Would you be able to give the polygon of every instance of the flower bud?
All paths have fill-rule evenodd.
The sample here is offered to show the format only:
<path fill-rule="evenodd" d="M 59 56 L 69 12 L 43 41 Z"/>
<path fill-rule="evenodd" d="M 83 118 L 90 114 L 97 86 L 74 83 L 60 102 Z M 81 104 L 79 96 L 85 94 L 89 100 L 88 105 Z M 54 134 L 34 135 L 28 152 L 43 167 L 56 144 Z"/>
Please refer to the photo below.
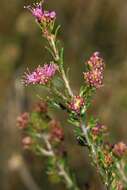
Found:
<path fill-rule="evenodd" d="M 50 31 L 52 31 L 54 26 L 54 24 L 56 17 L 56 12 L 54 11 L 50 11 L 44 10 L 42 6 L 42 2 L 38 3 L 37 3 L 32 6 L 30 5 L 23 7 L 29 10 L 35 18 L 39 24 L 40 24 L 43 31 L 44 32 L 45 30 Z"/>
<path fill-rule="evenodd" d="M 113 150 L 113 154 L 114 152 L 115 156 L 121 157 L 127 152 L 127 148 L 126 144 L 122 143 L 124 142 L 120 142 L 116 144 L 115 143 Z"/>
<path fill-rule="evenodd" d="M 52 120 L 49 124 L 51 131 L 51 136 L 50 136 L 52 140 L 60 141 L 64 140 L 64 132 L 62 128 L 60 127 L 60 123 L 58 121 L 54 120 Z"/>
<path fill-rule="evenodd" d="M 80 96 L 74 96 L 72 99 L 72 100 L 69 104 L 68 106 L 70 110 L 71 110 L 79 114 L 81 110 L 81 109 L 85 104 L 85 103 L 84 99 Z"/>
<path fill-rule="evenodd" d="M 19 128 L 24 129 L 27 127 L 29 120 L 29 113 L 25 112 L 24 113 L 17 117 L 17 124 Z"/>
<path fill-rule="evenodd" d="M 103 86 L 103 80 L 104 76 L 103 78 L 103 72 L 97 69 L 95 69 L 95 70 L 84 73 L 84 78 L 86 82 L 89 86 L 94 87 L 97 89 Z"/>
<path fill-rule="evenodd" d="M 88 62 L 86 64 L 88 65 L 89 69 L 89 71 L 84 73 L 84 78 L 88 86 L 89 85 L 91 87 L 93 87 L 97 89 L 103 86 L 104 73 L 104 69 L 105 65 L 103 59 L 101 57 L 99 52 L 95 52 L 90 58 Z"/>
<path fill-rule="evenodd" d="M 99 123 L 97 123 L 95 127 L 92 128 L 92 133 L 94 136 L 98 136 L 99 134 L 107 131 L 107 127 L 106 126 Z"/>
<path fill-rule="evenodd" d="M 106 165 L 107 166 L 111 165 L 113 162 L 112 156 L 109 152 L 105 151 L 104 152 L 104 161 Z"/>
<path fill-rule="evenodd" d="M 32 139 L 30 136 L 27 136 L 22 139 L 22 143 L 23 149 L 29 149 L 32 144 L 33 144 Z"/>
<path fill-rule="evenodd" d="M 42 113 L 46 113 L 47 111 L 47 103 L 43 101 L 41 101 L 39 102 L 34 105 L 34 111 L 37 112 Z"/>
<path fill-rule="evenodd" d="M 94 52 L 92 56 L 90 58 L 86 64 L 90 67 L 90 70 L 100 69 L 98 70 L 103 71 L 105 66 L 103 58 L 101 57 L 99 52 Z"/>

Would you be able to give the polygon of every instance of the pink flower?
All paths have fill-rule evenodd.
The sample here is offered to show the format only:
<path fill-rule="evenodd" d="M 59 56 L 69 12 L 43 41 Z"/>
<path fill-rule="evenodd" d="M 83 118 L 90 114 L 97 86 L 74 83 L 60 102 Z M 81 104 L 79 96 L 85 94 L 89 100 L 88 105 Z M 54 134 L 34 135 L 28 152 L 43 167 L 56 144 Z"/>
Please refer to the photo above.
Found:
<path fill-rule="evenodd" d="M 126 154 L 124 153 L 127 153 L 127 148 L 126 144 L 122 143 L 124 142 L 120 142 L 116 144 L 115 143 L 113 150 L 113 152 L 116 156 L 121 157 Z"/>
<path fill-rule="evenodd" d="M 86 64 L 90 67 L 91 70 L 96 69 L 100 69 L 98 70 L 103 71 L 105 66 L 103 58 L 101 57 L 99 52 L 94 52 L 92 56 L 90 58 Z"/>
<path fill-rule="evenodd" d="M 64 132 L 60 125 L 59 121 L 58 121 L 54 119 L 50 121 L 49 123 L 50 129 L 51 130 L 50 133 L 51 131 L 50 135 L 51 133 L 50 140 L 63 141 L 64 139 Z"/>
<path fill-rule="evenodd" d="M 19 128 L 24 129 L 26 128 L 29 121 L 29 113 L 25 112 L 23 113 L 19 116 L 18 116 L 17 120 L 17 124 Z"/>
<path fill-rule="evenodd" d="M 99 134 L 104 133 L 107 131 L 107 127 L 106 126 L 99 123 L 97 123 L 95 127 L 92 128 L 92 133 L 94 136 L 98 136 Z"/>
<path fill-rule="evenodd" d="M 42 17 L 43 17 L 43 13 L 42 4 L 41 3 L 37 3 L 32 6 L 30 5 L 27 6 L 24 6 L 25 9 L 26 7 L 29 11 L 30 9 L 30 11 L 35 18 L 39 21 L 41 21 Z"/>
<path fill-rule="evenodd" d="M 58 66 L 55 64 L 45 64 L 43 67 L 39 66 L 31 73 L 29 71 L 26 73 L 25 74 L 23 82 L 27 85 L 30 84 L 42 84 L 44 85 L 48 83 L 52 78 L 55 74 L 58 69 Z"/>
<path fill-rule="evenodd" d="M 75 112 L 79 114 L 82 107 L 83 105 L 84 107 L 85 102 L 83 98 L 80 96 L 74 96 L 71 102 L 70 102 L 68 107 L 70 107 L 68 108 Z"/>
<path fill-rule="evenodd" d="M 29 5 L 24 7 L 25 8 L 27 8 L 37 20 L 37 21 L 42 22 L 40 21 L 44 22 L 42 21 L 48 21 L 49 23 L 50 20 L 54 20 L 56 18 L 56 14 L 55 11 L 47 11 L 43 10 L 41 1 L 40 3 L 37 3 L 32 6 Z"/>
<path fill-rule="evenodd" d="M 95 69 L 95 70 L 84 73 L 84 79 L 85 79 L 87 84 L 92 87 L 95 87 L 96 89 L 102 87 L 103 85 L 103 81 L 104 75 L 103 77 L 103 72 L 98 69 Z"/>
<path fill-rule="evenodd" d="M 82 74 L 84 74 L 84 78 L 87 84 L 92 87 L 95 87 L 96 89 L 102 87 L 103 85 L 104 72 L 104 68 L 105 66 L 104 61 L 101 57 L 99 52 L 95 52 L 90 58 L 88 62 L 86 64 L 88 65 L 89 71 L 84 73 Z"/>
<path fill-rule="evenodd" d="M 34 111 L 40 113 L 47 113 L 48 109 L 48 107 L 47 102 L 41 101 L 39 102 L 37 102 L 34 106 Z"/>
<path fill-rule="evenodd" d="M 52 19 L 56 18 L 56 12 L 55 11 L 51 11 L 50 14 L 50 18 Z"/>
<path fill-rule="evenodd" d="M 56 18 L 56 12 L 54 11 L 44 11 L 43 16 L 44 18 L 48 18 L 50 20 L 51 18 L 51 20 Z"/>

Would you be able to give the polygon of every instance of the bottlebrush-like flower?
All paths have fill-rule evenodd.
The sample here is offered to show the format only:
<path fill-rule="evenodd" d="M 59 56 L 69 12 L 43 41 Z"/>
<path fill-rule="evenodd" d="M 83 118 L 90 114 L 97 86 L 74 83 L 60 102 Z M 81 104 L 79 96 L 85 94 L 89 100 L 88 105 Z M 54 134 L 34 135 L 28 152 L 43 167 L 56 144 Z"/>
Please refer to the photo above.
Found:
<path fill-rule="evenodd" d="M 28 85 L 31 84 L 42 84 L 44 85 L 48 83 L 52 78 L 55 74 L 58 69 L 58 66 L 55 64 L 45 64 L 43 67 L 39 66 L 31 73 L 28 71 L 28 73 L 25 73 L 24 80 L 23 79 L 24 84 Z"/>
<path fill-rule="evenodd" d="M 80 96 L 75 96 L 71 99 L 73 100 L 69 103 L 68 107 L 70 107 L 68 108 L 75 112 L 79 114 L 81 109 L 85 104 L 85 103 L 84 99 Z"/>
<path fill-rule="evenodd" d="M 103 77 L 103 72 L 98 69 L 95 69 L 95 70 L 84 73 L 84 78 L 87 84 L 92 87 L 95 87 L 96 89 L 102 87 L 103 85 L 103 81 L 104 75 Z"/>
<path fill-rule="evenodd" d="M 32 6 L 30 5 L 23 7 L 26 8 L 27 8 L 37 20 L 39 22 L 49 22 L 55 19 L 56 18 L 56 14 L 55 11 L 47 11 L 43 10 L 42 5 L 42 3 L 37 3 Z"/>
<path fill-rule="evenodd" d="M 124 142 L 120 142 L 116 144 L 115 143 L 113 150 L 113 152 L 116 156 L 121 157 L 126 153 L 127 153 L 127 148 L 126 144 L 122 143 Z"/>
<path fill-rule="evenodd" d="M 92 87 L 95 87 L 96 89 L 102 87 L 103 83 L 104 73 L 104 68 L 105 66 L 104 61 L 101 57 L 99 52 L 95 52 L 91 57 L 87 63 L 87 64 L 89 67 L 89 71 L 84 73 L 84 79 L 85 79 L 87 84 Z"/>
<path fill-rule="evenodd" d="M 94 52 L 92 56 L 90 58 L 86 64 L 90 67 L 91 70 L 96 69 L 100 69 L 98 70 L 103 71 L 105 66 L 103 58 L 101 57 L 99 52 Z"/>
<path fill-rule="evenodd" d="M 29 113 L 26 112 L 24 113 L 19 116 L 18 116 L 17 120 L 17 124 L 19 128 L 23 129 L 26 128 L 29 120 Z"/>

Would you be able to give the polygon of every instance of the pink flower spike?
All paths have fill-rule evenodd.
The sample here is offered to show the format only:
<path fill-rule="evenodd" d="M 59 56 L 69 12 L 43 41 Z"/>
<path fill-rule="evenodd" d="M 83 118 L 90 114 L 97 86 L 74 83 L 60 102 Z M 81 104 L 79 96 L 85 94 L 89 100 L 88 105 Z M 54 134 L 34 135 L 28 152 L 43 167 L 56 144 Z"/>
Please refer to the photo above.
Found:
<path fill-rule="evenodd" d="M 58 66 L 55 64 L 45 64 L 43 67 L 39 66 L 31 73 L 28 71 L 28 73 L 25 73 L 24 80 L 23 79 L 24 84 L 28 85 L 31 84 L 42 84 L 44 85 L 48 83 L 52 78 L 55 74 L 58 69 Z"/>
<path fill-rule="evenodd" d="M 103 71 L 105 66 L 104 61 L 99 52 L 94 52 L 92 56 L 90 58 L 86 64 L 89 65 L 89 66 L 91 70 L 95 69 L 99 69 L 99 70 Z"/>
<path fill-rule="evenodd" d="M 94 87 L 97 89 L 103 86 L 103 81 L 104 75 L 103 77 L 103 72 L 98 69 L 95 69 L 95 70 L 84 73 L 84 78 L 86 82 L 89 86 Z"/>

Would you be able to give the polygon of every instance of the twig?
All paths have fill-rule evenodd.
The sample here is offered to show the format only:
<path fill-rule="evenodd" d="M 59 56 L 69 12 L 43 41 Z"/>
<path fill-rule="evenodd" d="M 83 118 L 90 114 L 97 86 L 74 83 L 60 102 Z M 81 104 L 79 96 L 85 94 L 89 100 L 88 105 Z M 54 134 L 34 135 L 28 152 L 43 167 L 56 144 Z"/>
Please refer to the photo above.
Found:
<path fill-rule="evenodd" d="M 61 75 L 63 80 L 68 93 L 70 97 L 73 97 L 73 93 L 70 87 L 69 82 L 66 76 L 63 66 L 63 60 L 61 59 L 64 59 L 59 56 L 59 51 L 56 46 L 56 41 L 55 43 L 56 37 L 55 39 L 54 35 L 52 35 L 48 38 L 47 39 L 47 40 L 50 46 L 53 50 L 55 56 L 52 57 L 55 59 L 55 63 L 56 62 L 60 65 L 60 69 Z"/>
<path fill-rule="evenodd" d="M 60 175 L 63 179 L 68 189 L 78 190 L 80 189 L 76 186 L 71 177 L 65 169 L 63 164 L 61 164 L 58 160 L 57 165 L 59 177 Z M 50 143 L 48 139 L 48 136 L 46 135 L 41 135 L 41 136 L 45 143 L 47 149 L 46 150 L 40 147 L 41 148 L 37 149 L 41 151 L 39 152 L 48 157 L 50 157 L 50 156 L 55 158 L 56 157 L 57 157 L 53 149 L 52 150 L 52 145 Z"/>

